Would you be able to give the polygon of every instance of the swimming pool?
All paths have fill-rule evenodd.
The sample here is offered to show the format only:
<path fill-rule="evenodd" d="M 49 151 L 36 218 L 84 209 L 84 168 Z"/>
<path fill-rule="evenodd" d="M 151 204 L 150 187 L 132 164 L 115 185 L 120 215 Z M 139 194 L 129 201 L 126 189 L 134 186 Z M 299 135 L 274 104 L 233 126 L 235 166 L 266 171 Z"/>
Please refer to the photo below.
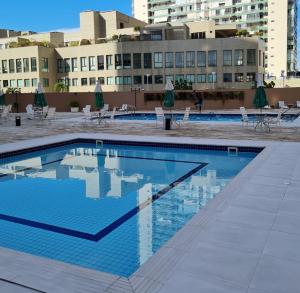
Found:
<path fill-rule="evenodd" d="M 240 148 L 238 153 L 227 152 L 227 147 L 159 144 L 150 143 L 140 144 L 116 141 L 105 141 L 97 145 L 91 140 L 76 140 L 59 145 L 18 153 L 3 155 L 0 164 L 0 194 L 1 198 L 0 213 L 0 246 L 77 265 L 126 277 L 133 273 L 157 251 L 181 228 L 212 199 L 262 150 L 255 148 Z"/>
<path fill-rule="evenodd" d="M 202 114 L 190 114 L 189 119 L 193 122 L 241 122 L 242 116 L 239 114 L 218 114 L 214 113 Z M 156 115 L 153 113 L 137 113 L 133 114 L 124 114 L 115 116 L 115 119 L 120 120 L 137 120 L 152 121 L 156 120 Z M 286 122 L 292 122 L 299 116 L 296 114 L 284 114 L 281 119 Z M 183 118 L 183 114 L 174 113 L 175 120 L 179 120 Z M 251 121 L 255 121 L 257 114 L 248 114 L 249 120 Z M 276 117 L 278 114 L 267 114 L 271 117 Z"/>

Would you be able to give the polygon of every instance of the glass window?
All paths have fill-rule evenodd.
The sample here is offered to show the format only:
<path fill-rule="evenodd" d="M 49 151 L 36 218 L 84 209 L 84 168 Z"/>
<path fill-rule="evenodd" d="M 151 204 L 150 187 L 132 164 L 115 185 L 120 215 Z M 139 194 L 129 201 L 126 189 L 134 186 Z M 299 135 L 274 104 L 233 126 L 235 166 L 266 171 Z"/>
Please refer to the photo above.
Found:
<path fill-rule="evenodd" d="M 7 60 L 2 60 L 2 73 L 4 74 L 8 73 L 8 69 Z"/>
<path fill-rule="evenodd" d="M 242 73 L 235 73 L 235 82 L 244 82 L 244 74 Z"/>
<path fill-rule="evenodd" d="M 105 83 L 105 78 L 103 77 L 99 77 L 98 80 L 101 85 L 104 85 Z"/>
<path fill-rule="evenodd" d="M 166 80 L 165 82 L 167 83 L 168 80 L 172 81 L 173 84 L 174 80 L 174 76 L 172 75 L 167 75 L 165 76 Z"/>
<path fill-rule="evenodd" d="M 157 84 L 163 84 L 163 76 L 161 75 L 155 75 L 154 80 L 156 85 Z"/>
<path fill-rule="evenodd" d="M 113 68 L 113 56 L 111 55 L 107 55 L 106 58 L 106 69 L 108 70 L 112 70 Z"/>
<path fill-rule="evenodd" d="M 223 66 L 232 66 L 232 50 L 223 50 Z"/>
<path fill-rule="evenodd" d="M 152 67 L 152 53 L 144 53 L 144 68 L 147 69 L 151 69 Z"/>
<path fill-rule="evenodd" d="M 30 87 L 30 79 L 25 79 L 24 82 L 24 87 Z"/>
<path fill-rule="evenodd" d="M 81 66 L 81 71 L 87 71 L 88 70 L 87 63 L 87 57 L 82 57 L 80 58 Z"/>
<path fill-rule="evenodd" d="M 78 78 L 73 78 L 72 81 L 72 86 L 76 87 L 77 85 L 78 87 Z"/>
<path fill-rule="evenodd" d="M 17 86 L 18 88 L 22 88 L 23 86 L 23 80 L 22 79 L 18 79 L 17 82 Z"/>
<path fill-rule="evenodd" d="M 95 71 L 96 69 L 96 58 L 94 56 L 90 56 L 89 59 L 89 71 Z"/>
<path fill-rule="evenodd" d="M 65 78 L 65 82 L 64 80 L 65 85 L 69 87 L 70 85 L 70 78 Z"/>
<path fill-rule="evenodd" d="M 247 65 L 254 66 L 252 65 L 256 65 L 256 49 L 248 49 L 247 52 Z"/>
<path fill-rule="evenodd" d="M 252 72 L 248 73 L 247 74 L 246 81 L 248 82 L 252 82 L 256 80 L 256 73 Z"/>
<path fill-rule="evenodd" d="M 163 53 L 157 52 L 155 53 L 154 54 L 154 68 L 162 68 L 163 66 Z"/>
<path fill-rule="evenodd" d="M 20 59 L 16 59 L 16 71 L 17 73 L 21 73 L 22 71 L 22 60 Z"/>
<path fill-rule="evenodd" d="M 134 53 L 133 56 L 133 68 L 136 69 L 141 69 L 141 54 L 139 53 Z"/>
<path fill-rule="evenodd" d="M 165 68 L 173 68 L 174 66 L 174 53 L 170 52 L 166 52 L 168 53 L 165 53 Z"/>
<path fill-rule="evenodd" d="M 48 58 L 43 57 L 42 59 L 41 57 L 42 72 L 49 72 L 49 67 Z"/>
<path fill-rule="evenodd" d="M 145 75 L 144 78 L 144 84 L 152 84 L 152 76 L 150 75 Z"/>
<path fill-rule="evenodd" d="M 183 68 L 184 66 L 184 52 L 176 52 L 175 57 L 175 64 L 176 68 Z"/>
<path fill-rule="evenodd" d="M 186 67 L 190 68 L 195 67 L 195 52 L 193 51 L 189 51 L 187 52 L 186 53 Z"/>
<path fill-rule="evenodd" d="M 138 85 L 142 84 L 142 76 L 134 76 L 133 79 L 133 83 L 136 85 Z"/>
<path fill-rule="evenodd" d="M 37 87 L 37 84 L 38 82 L 36 78 L 35 78 L 33 79 L 32 80 L 32 87 Z"/>
<path fill-rule="evenodd" d="M 115 54 L 115 69 L 121 69 L 122 67 L 122 55 L 120 54 Z"/>
<path fill-rule="evenodd" d="M 234 59 L 235 58 L 234 64 L 236 65 L 234 66 L 240 66 L 244 65 L 244 54 L 242 49 L 236 49 L 234 55 L 235 55 Z"/>
<path fill-rule="evenodd" d="M 73 58 L 71 59 L 72 67 L 72 72 L 77 72 L 78 70 L 78 65 L 77 58 Z"/>
<path fill-rule="evenodd" d="M 87 86 L 88 84 L 88 79 L 86 78 L 81 78 L 81 86 Z"/>
<path fill-rule="evenodd" d="M 187 74 L 186 76 L 186 80 L 189 84 L 190 83 L 194 84 L 195 82 L 195 75 L 193 74 Z"/>
<path fill-rule="evenodd" d="M 37 59 L 34 57 L 32 57 L 31 60 L 31 72 L 36 72 L 37 70 Z"/>
<path fill-rule="evenodd" d="M 63 63 L 63 59 L 57 59 L 57 72 L 59 73 L 63 73 L 64 69 Z"/>
<path fill-rule="evenodd" d="M 177 74 L 175 78 L 176 81 L 181 81 L 182 79 L 182 81 L 186 78 L 183 76 L 185 75 Z"/>
<path fill-rule="evenodd" d="M 25 72 L 29 72 L 30 68 L 29 70 L 29 58 L 23 58 L 23 71 Z"/>
<path fill-rule="evenodd" d="M 123 85 L 123 76 L 116 76 L 115 80 L 115 84 L 118 85 Z"/>
<path fill-rule="evenodd" d="M 47 78 L 43 78 L 42 81 L 43 87 L 49 87 L 49 79 Z"/>
<path fill-rule="evenodd" d="M 206 52 L 204 51 L 198 51 L 197 54 L 197 66 L 200 67 L 206 67 Z"/>
<path fill-rule="evenodd" d="M 124 76 L 123 79 L 123 84 L 126 85 L 132 85 L 132 77 L 130 76 Z"/>
<path fill-rule="evenodd" d="M 10 87 L 12 88 L 16 88 L 16 80 L 10 80 Z"/>
<path fill-rule="evenodd" d="M 9 73 L 14 73 L 15 71 L 15 64 L 14 59 L 10 59 L 9 62 Z"/>
<path fill-rule="evenodd" d="M 104 56 L 102 55 L 98 56 L 97 57 L 97 66 L 98 70 L 104 70 Z"/>
<path fill-rule="evenodd" d="M 107 85 L 113 85 L 114 83 L 114 77 L 107 77 Z"/>
<path fill-rule="evenodd" d="M 95 77 L 91 77 L 90 79 L 89 77 L 89 84 L 91 85 L 95 85 L 96 83 L 96 78 Z"/>
<path fill-rule="evenodd" d="M 3 87 L 8 87 L 8 83 L 9 85 L 8 81 L 9 80 L 3 80 Z"/>
<path fill-rule="evenodd" d="M 197 77 L 197 82 L 200 83 L 206 83 L 206 74 L 199 74 Z"/>
<path fill-rule="evenodd" d="M 224 73 L 223 76 L 223 82 L 225 83 L 232 82 L 232 73 Z"/>
<path fill-rule="evenodd" d="M 217 81 L 217 75 L 212 73 L 208 74 L 207 77 L 208 83 L 216 83 Z"/>
<path fill-rule="evenodd" d="M 128 69 L 132 68 L 131 67 L 131 54 L 123 54 L 123 68 Z"/>
<path fill-rule="evenodd" d="M 211 67 L 216 67 L 217 65 L 217 51 L 213 50 L 215 51 L 208 51 L 208 66 Z"/>
<path fill-rule="evenodd" d="M 65 66 L 65 72 L 67 73 L 71 71 L 71 60 L 72 59 L 68 58 L 64 60 Z"/>

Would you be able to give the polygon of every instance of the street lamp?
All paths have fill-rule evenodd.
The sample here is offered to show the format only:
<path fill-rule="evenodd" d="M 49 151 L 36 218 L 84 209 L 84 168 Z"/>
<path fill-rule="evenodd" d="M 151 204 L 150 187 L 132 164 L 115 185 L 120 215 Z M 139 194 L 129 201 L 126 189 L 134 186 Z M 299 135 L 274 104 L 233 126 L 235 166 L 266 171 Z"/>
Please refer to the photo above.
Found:
<path fill-rule="evenodd" d="M 137 107 L 137 92 L 141 92 L 142 88 L 141 90 L 141 87 L 131 87 L 131 93 L 134 93 L 135 97 L 135 103 L 134 107 L 135 105 L 135 111 Z"/>

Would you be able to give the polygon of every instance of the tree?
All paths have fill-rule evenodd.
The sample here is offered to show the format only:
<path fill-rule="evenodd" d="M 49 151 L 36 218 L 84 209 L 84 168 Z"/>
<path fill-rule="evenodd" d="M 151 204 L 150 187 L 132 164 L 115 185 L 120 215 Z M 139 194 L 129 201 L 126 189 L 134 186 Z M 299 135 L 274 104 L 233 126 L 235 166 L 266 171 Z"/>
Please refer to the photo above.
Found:
<path fill-rule="evenodd" d="M 8 94 L 14 94 L 15 96 L 15 101 L 13 105 L 13 106 L 16 110 L 17 114 L 19 111 L 18 112 L 19 108 L 18 99 L 18 94 L 22 93 L 21 92 L 21 89 L 19 88 L 8 88 L 6 92 Z"/>
<path fill-rule="evenodd" d="M 54 86 L 55 93 L 56 92 L 60 92 L 58 93 L 67 92 L 69 91 L 69 87 L 63 82 L 57 82 Z"/>
<path fill-rule="evenodd" d="M 192 84 L 191 82 L 187 82 L 187 80 L 183 79 L 179 79 L 181 80 L 176 80 L 175 83 L 174 89 L 177 90 L 192 90 Z"/>

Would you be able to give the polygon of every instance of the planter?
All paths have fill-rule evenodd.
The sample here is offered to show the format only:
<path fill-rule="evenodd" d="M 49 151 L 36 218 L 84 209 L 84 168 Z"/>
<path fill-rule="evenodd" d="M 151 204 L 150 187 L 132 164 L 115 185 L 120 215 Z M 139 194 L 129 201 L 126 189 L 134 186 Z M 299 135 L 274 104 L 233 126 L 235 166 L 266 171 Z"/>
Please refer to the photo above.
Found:
<path fill-rule="evenodd" d="M 79 111 L 79 107 L 71 107 L 71 113 L 78 113 Z"/>

